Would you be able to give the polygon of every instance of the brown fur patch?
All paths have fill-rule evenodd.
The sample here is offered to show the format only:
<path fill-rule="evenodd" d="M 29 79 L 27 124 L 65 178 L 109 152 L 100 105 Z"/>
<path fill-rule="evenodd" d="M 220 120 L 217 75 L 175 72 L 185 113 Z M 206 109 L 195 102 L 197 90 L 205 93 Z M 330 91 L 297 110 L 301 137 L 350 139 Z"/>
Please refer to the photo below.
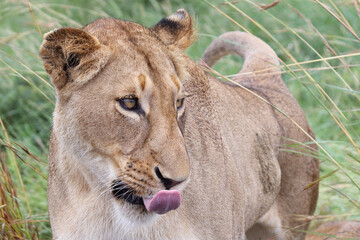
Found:
<path fill-rule="evenodd" d="M 146 84 L 146 77 L 142 74 L 141 73 L 138 77 L 140 85 L 142 91 L 144 91 Z"/>
<path fill-rule="evenodd" d="M 171 79 L 177 88 L 179 91 L 181 87 L 181 85 L 177 77 L 173 75 L 171 75 Z"/>

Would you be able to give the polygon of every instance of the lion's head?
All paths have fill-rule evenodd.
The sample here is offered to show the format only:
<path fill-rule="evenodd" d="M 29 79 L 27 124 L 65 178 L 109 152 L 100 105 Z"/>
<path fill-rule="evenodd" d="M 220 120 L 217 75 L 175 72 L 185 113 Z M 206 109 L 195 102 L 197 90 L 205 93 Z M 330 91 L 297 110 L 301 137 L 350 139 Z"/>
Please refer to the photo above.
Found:
<path fill-rule="evenodd" d="M 70 172 L 73 166 L 83 170 L 89 189 L 99 187 L 95 184 L 100 182 L 109 188 L 117 204 L 136 210 L 141 214 L 149 214 L 149 212 L 164 213 L 178 207 L 180 203 L 179 191 L 188 183 L 190 171 L 189 163 L 179 122 L 184 114 L 186 92 L 181 82 L 187 75 L 181 63 L 184 59 L 183 50 L 190 45 L 193 38 L 192 20 L 186 11 L 180 10 L 173 15 L 162 20 L 150 30 L 136 23 L 113 19 L 99 19 L 81 29 L 71 28 L 61 28 L 47 34 L 41 48 L 41 57 L 56 89 L 57 101 L 54 117 L 53 131 L 58 140 L 60 147 L 74 157 L 71 167 L 66 166 Z"/>

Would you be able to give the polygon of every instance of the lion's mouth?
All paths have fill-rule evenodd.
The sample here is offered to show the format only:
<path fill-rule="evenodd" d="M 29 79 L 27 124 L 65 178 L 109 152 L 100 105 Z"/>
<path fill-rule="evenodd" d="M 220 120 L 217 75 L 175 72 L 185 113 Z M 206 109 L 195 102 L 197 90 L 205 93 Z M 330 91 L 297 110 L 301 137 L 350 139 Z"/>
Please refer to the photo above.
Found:
<path fill-rule="evenodd" d="M 125 201 L 134 205 L 140 205 L 144 207 L 148 212 L 153 212 L 159 214 L 164 214 L 179 207 L 181 203 L 181 196 L 178 190 L 162 190 L 158 192 L 152 197 L 140 197 L 134 194 L 135 190 L 124 183 L 120 180 L 115 180 L 112 184 L 112 193 L 115 198 L 120 199 L 124 199 Z"/>
<path fill-rule="evenodd" d="M 135 190 L 132 188 L 126 185 L 126 184 L 119 180 L 115 180 L 112 184 L 112 193 L 115 198 L 119 199 L 123 199 L 127 202 L 136 205 L 140 205 L 144 206 L 143 198 L 138 196 L 134 194 Z"/>

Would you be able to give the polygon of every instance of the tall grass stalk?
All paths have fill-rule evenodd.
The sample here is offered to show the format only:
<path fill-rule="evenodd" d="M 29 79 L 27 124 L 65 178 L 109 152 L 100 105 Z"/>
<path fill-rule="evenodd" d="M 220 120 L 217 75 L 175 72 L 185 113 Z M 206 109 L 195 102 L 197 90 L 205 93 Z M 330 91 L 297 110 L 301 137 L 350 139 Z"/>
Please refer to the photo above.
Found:
<path fill-rule="evenodd" d="M 31 213 L 29 205 L 27 204 L 29 216 L 25 217 L 24 212 L 19 202 L 18 187 L 14 182 L 12 176 L 8 168 L 8 159 L 6 159 L 7 154 L 5 154 L 4 148 L 0 147 L 0 224 L 1 222 L 0 234 L 1 238 L 10 240 L 15 239 L 39 239 L 39 233 L 36 225 L 27 220 L 30 218 Z M 23 194 L 26 196 L 25 190 L 22 185 Z M 9 154 L 12 155 L 14 158 L 14 154 Z"/>

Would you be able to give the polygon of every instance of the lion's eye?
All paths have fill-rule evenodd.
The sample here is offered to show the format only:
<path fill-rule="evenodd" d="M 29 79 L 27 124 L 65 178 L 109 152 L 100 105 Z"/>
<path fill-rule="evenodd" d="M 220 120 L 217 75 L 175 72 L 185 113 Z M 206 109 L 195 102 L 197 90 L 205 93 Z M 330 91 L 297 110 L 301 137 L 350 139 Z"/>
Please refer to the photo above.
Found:
<path fill-rule="evenodd" d="M 178 99 L 176 102 L 176 107 L 179 111 L 180 108 L 182 108 L 184 102 L 184 98 L 180 98 L 182 99 Z"/>
<path fill-rule="evenodd" d="M 120 106 L 126 110 L 132 110 L 130 111 L 138 110 L 139 108 L 138 98 L 137 98 L 134 96 L 131 95 L 117 100 L 119 102 Z"/>

